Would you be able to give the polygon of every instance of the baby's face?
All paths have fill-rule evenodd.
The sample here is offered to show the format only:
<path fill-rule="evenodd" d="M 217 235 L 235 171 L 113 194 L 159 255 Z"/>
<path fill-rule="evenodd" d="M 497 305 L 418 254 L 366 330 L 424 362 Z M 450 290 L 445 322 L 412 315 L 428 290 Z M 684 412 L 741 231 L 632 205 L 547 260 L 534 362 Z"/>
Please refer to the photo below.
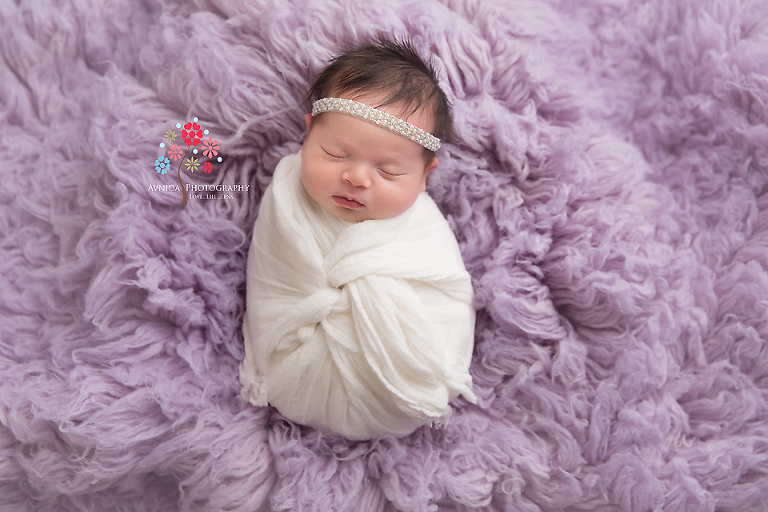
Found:
<path fill-rule="evenodd" d="M 303 185 L 310 196 L 331 214 L 346 221 L 355 222 L 366 220 L 392 218 L 406 211 L 425 189 L 427 176 L 438 164 L 437 158 L 426 165 L 422 146 L 405 137 L 348 114 L 327 111 L 316 119 L 307 113 L 306 122 L 309 130 L 301 151 L 301 174 Z M 432 117 L 420 110 L 407 118 L 408 122 L 427 131 L 432 129 Z M 379 108 L 385 112 L 400 117 L 401 111 L 394 105 Z M 369 105 L 377 105 L 375 98 L 364 97 L 355 99 Z"/>

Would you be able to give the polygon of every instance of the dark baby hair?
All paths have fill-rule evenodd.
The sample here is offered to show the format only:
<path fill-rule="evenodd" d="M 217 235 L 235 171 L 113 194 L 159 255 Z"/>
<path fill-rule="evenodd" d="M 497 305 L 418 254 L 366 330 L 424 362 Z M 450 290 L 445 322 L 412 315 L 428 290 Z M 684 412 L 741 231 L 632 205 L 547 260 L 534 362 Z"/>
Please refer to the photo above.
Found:
<path fill-rule="evenodd" d="M 425 62 L 408 40 L 392 40 L 381 34 L 369 42 L 358 43 L 331 60 L 316 78 L 308 94 L 310 101 L 349 94 L 353 100 L 355 94 L 372 93 L 384 93 L 384 100 L 377 107 L 399 103 L 403 108 L 402 115 L 407 116 L 416 112 L 423 107 L 430 109 L 433 114 L 434 124 L 432 135 L 449 140 L 452 138 L 452 123 L 447 98 L 439 86 L 435 70 L 430 62 Z M 434 153 L 425 149 L 429 157 L 433 157 Z"/>

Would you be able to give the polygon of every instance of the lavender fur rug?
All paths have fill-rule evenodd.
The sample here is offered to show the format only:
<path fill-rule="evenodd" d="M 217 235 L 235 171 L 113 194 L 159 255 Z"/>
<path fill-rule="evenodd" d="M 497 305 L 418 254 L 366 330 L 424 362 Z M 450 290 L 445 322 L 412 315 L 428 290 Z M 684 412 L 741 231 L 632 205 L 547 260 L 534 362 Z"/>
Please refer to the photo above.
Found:
<path fill-rule="evenodd" d="M 394 1 L 268 0 L 0 0 L 0 511 L 431 511 L 765 511 L 768 507 L 768 6 L 763 0 Z M 292 424 L 270 408 L 256 408 L 239 399 L 238 364 L 243 355 L 244 268 L 258 202 L 280 157 L 299 148 L 303 135 L 304 95 L 308 82 L 342 41 L 381 31 L 410 37 L 421 50 L 432 52 L 454 113 L 457 142 L 444 148 L 428 189 L 452 222 L 475 283 L 478 318 L 472 372 L 479 403 L 455 402 L 457 412 L 446 429 L 421 429 L 407 438 L 354 443 Z M 183 206 L 175 165 L 164 175 L 154 169 L 166 132 L 196 117 L 221 148 L 212 173 L 180 171 L 184 184 L 229 186 L 230 192 L 199 193 Z"/>

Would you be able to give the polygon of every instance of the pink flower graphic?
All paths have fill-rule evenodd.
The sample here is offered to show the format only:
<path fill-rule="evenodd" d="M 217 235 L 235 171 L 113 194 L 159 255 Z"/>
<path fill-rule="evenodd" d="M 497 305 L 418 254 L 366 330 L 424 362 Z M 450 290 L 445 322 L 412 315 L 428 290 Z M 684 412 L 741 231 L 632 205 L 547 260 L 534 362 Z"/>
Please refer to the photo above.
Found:
<path fill-rule="evenodd" d="M 168 151 L 168 155 L 171 160 L 176 161 L 182 158 L 183 151 L 181 147 L 177 144 L 173 144 L 169 147 Z"/>
<path fill-rule="evenodd" d="M 214 156 L 218 155 L 218 151 L 221 147 L 216 143 L 219 141 L 212 139 L 210 136 L 207 141 L 203 141 L 202 145 L 203 149 L 203 155 L 210 158 Z"/>
<path fill-rule="evenodd" d="M 182 136 L 186 144 L 190 146 L 197 146 L 200 142 L 203 136 L 203 132 L 199 125 L 195 122 L 193 123 L 188 123 L 184 125 L 184 129 L 182 131 Z"/>
<path fill-rule="evenodd" d="M 207 173 L 211 173 L 213 169 L 213 166 L 211 162 L 205 162 L 202 167 L 203 172 Z"/>

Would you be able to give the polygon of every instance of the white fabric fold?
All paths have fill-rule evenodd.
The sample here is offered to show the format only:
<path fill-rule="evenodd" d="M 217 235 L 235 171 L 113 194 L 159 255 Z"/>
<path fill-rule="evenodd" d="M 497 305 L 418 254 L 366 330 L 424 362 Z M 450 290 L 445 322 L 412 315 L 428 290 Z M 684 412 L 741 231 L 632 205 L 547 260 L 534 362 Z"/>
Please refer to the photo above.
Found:
<path fill-rule="evenodd" d="M 348 223 L 329 214 L 306 194 L 300 180 L 300 155 L 290 155 L 281 160 L 261 203 L 248 258 L 247 307 L 243 328 L 246 354 L 239 370 L 243 397 L 256 405 L 271 404 L 289 419 L 356 440 L 408 434 L 422 424 L 444 422 L 450 414 L 449 400 L 460 394 L 473 403 L 475 399 L 468 369 L 472 353 L 475 313 L 471 306 L 472 286 L 453 233 L 432 199 L 425 192 L 403 215 L 390 219 Z"/>

